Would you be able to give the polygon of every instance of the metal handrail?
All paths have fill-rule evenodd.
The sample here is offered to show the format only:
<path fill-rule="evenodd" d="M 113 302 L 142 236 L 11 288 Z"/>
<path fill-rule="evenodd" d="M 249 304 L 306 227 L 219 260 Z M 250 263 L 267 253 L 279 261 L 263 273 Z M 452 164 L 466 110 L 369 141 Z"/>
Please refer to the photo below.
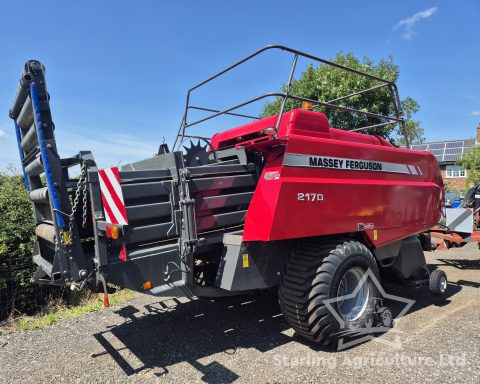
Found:
<path fill-rule="evenodd" d="M 409 148 L 409 141 L 406 133 L 405 122 L 402 116 L 403 114 L 397 87 L 393 81 L 388 80 L 351 68 L 281 45 L 268 45 L 247 56 L 201 82 L 189 89 L 187 93 L 185 109 L 179 129 L 173 145 L 174 149 L 180 146 L 184 138 L 192 135 L 186 135 L 185 130 L 190 127 L 201 123 L 221 115 L 230 115 L 248 118 L 256 118 L 248 115 L 232 113 L 232 111 L 265 98 L 274 96 L 283 98 L 276 123 L 277 132 L 280 125 L 283 113 L 288 99 L 311 102 L 315 106 L 321 106 L 327 108 L 340 110 L 346 112 L 387 120 L 386 122 L 365 127 L 355 129 L 355 131 L 368 130 L 394 124 L 400 124 L 405 138 L 406 147 Z M 229 108 L 220 111 L 213 109 L 196 106 L 190 106 L 190 98 L 193 91 L 206 84 L 266 51 L 276 49 L 294 54 L 294 56 L 289 75 L 288 81 L 285 87 L 285 92 L 271 92 L 253 98 Z M 289 94 L 295 71 L 298 57 L 304 57 L 349 72 L 381 82 L 382 84 L 328 101 L 324 102 L 296 96 Z M 368 92 L 376 90 L 387 86 L 392 96 L 396 117 L 382 115 L 378 114 L 340 106 L 333 103 Z M 191 109 L 201 110 L 215 113 L 193 122 L 188 124 L 188 111 Z"/>

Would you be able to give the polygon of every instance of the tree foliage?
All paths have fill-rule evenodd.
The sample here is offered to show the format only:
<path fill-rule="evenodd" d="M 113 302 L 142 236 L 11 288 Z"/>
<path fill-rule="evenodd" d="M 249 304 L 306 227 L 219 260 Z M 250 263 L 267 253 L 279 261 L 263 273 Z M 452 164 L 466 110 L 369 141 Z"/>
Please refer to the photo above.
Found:
<path fill-rule="evenodd" d="M 467 185 L 472 185 L 480 182 L 480 147 L 474 147 L 464 154 L 459 163 L 463 168 L 467 170 Z"/>
<path fill-rule="evenodd" d="M 298 79 L 294 80 L 291 85 L 290 94 L 319 101 L 328 101 L 381 84 L 377 80 L 371 79 L 327 65 L 320 65 L 316 68 L 310 64 Z M 388 116 L 395 116 L 395 106 L 388 88 L 383 88 L 363 94 L 338 102 L 339 105 Z M 382 59 L 376 64 L 368 58 L 358 59 L 351 53 L 346 54 L 340 53 L 332 61 L 339 64 L 371 74 L 392 81 L 397 81 L 399 74 L 399 67 L 394 63 L 392 58 Z M 325 113 L 328 117 L 332 127 L 349 130 L 377 124 L 381 122 L 376 118 L 343 112 L 338 110 L 321 107 L 316 107 L 315 110 Z M 410 142 L 423 142 L 423 131 L 420 127 L 418 121 L 411 120 L 413 116 L 419 109 L 419 104 L 411 98 L 407 97 L 401 101 L 408 135 Z M 389 126 L 370 130 L 366 133 L 382 136 L 399 144 L 404 144 L 403 134 L 399 132 L 400 126 Z M 262 113 L 263 117 L 278 114 L 283 100 L 279 97 L 272 102 L 265 104 Z M 285 111 L 301 107 L 301 102 L 288 99 Z M 285 84 L 282 90 L 285 91 Z"/>
<path fill-rule="evenodd" d="M 0 272 L 5 272 L 0 274 L 0 289 L 7 289 L 7 280 L 14 281 L 23 287 L 28 286 L 34 270 L 31 260 L 34 241 L 34 223 L 32 209 L 32 205 L 22 177 L 16 173 L 11 172 L 7 173 L 0 172 Z M 8 276 L 5 271 L 10 271 Z"/>

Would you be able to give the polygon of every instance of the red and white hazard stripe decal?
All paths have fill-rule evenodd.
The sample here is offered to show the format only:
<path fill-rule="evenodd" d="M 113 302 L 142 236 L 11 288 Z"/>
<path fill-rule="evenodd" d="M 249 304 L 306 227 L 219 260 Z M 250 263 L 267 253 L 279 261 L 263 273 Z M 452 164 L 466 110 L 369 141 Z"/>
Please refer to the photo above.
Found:
<path fill-rule="evenodd" d="M 119 171 L 117 167 L 98 170 L 100 184 L 101 194 L 106 220 L 108 223 L 115 224 L 127 225 L 128 223 L 127 215 L 120 183 Z"/>

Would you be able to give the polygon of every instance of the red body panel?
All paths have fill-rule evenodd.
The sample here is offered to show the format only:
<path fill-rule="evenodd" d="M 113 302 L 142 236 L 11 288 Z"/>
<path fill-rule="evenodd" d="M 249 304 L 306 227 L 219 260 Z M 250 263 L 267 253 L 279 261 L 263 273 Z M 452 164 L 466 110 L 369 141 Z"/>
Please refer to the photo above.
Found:
<path fill-rule="evenodd" d="M 439 223 L 443 201 L 443 185 L 438 165 L 433 154 L 398 148 L 378 137 L 328 128 L 328 120 L 323 114 L 301 110 L 294 110 L 284 115 L 278 134 L 284 144 L 271 147 L 262 173 L 246 216 L 243 239 L 247 241 L 267 241 L 363 231 L 371 245 L 377 247 L 422 231 Z M 215 135 L 212 139 L 212 145 L 217 149 L 260 136 L 265 128 L 274 126 L 276 117 L 272 117 Z M 246 142 L 244 146 L 249 151 L 249 146 Z"/>
<path fill-rule="evenodd" d="M 367 144 L 382 145 L 391 147 L 392 145 L 380 137 L 330 128 L 327 117 L 321 113 L 296 109 L 284 114 L 281 121 L 278 134 L 278 138 L 286 138 L 294 134 L 302 135 L 306 136 L 358 142 Z M 264 130 L 276 126 L 277 116 L 272 116 L 260 120 L 213 135 L 211 142 L 213 149 L 221 149 L 233 146 L 237 144 L 263 136 L 265 136 Z"/>

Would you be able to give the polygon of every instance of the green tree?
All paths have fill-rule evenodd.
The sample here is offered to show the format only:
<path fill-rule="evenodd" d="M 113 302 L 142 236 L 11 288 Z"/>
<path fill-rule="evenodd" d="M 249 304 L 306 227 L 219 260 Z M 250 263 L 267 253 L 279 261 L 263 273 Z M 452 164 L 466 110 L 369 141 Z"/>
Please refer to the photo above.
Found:
<path fill-rule="evenodd" d="M 32 205 L 22 177 L 12 170 L 8 173 L 0 172 L 0 318 L 6 315 L 5 311 L 11 310 L 14 300 L 19 296 L 13 292 L 19 292 L 23 295 L 30 294 L 35 288 L 29 283 L 35 269 L 31 260 L 34 241 L 34 223 L 32 211 Z"/>
<path fill-rule="evenodd" d="M 467 186 L 475 184 L 480 182 L 480 147 L 474 147 L 464 154 L 462 158 L 460 159 L 459 163 L 463 168 L 467 170 Z"/>
<path fill-rule="evenodd" d="M 377 81 L 327 65 L 319 65 L 316 69 L 313 65 L 309 65 L 298 79 L 294 80 L 291 85 L 290 94 L 319 101 L 328 101 L 381 84 Z M 395 116 L 395 108 L 390 92 L 386 87 L 363 94 L 341 101 L 338 105 L 388 116 Z M 374 75 L 392 81 L 397 81 L 399 74 L 399 67 L 393 61 L 392 57 L 380 60 L 377 64 L 367 58 L 360 60 L 351 53 L 346 54 L 338 53 L 333 62 Z M 347 113 L 338 110 L 321 107 L 316 107 L 315 110 L 325 113 L 328 117 L 333 128 L 352 129 L 378 124 L 379 120 L 371 117 Z M 420 127 L 420 122 L 412 120 L 413 115 L 419 110 L 419 104 L 409 96 L 401 101 L 406 121 L 407 134 L 411 143 L 424 142 L 423 131 Z M 370 130 L 366 133 L 383 136 L 399 145 L 404 144 L 404 138 L 398 125 L 384 127 Z M 262 117 L 274 115 L 279 112 L 282 100 L 279 96 L 273 101 L 264 105 Z M 301 107 L 301 102 L 288 99 L 285 111 Z"/>

